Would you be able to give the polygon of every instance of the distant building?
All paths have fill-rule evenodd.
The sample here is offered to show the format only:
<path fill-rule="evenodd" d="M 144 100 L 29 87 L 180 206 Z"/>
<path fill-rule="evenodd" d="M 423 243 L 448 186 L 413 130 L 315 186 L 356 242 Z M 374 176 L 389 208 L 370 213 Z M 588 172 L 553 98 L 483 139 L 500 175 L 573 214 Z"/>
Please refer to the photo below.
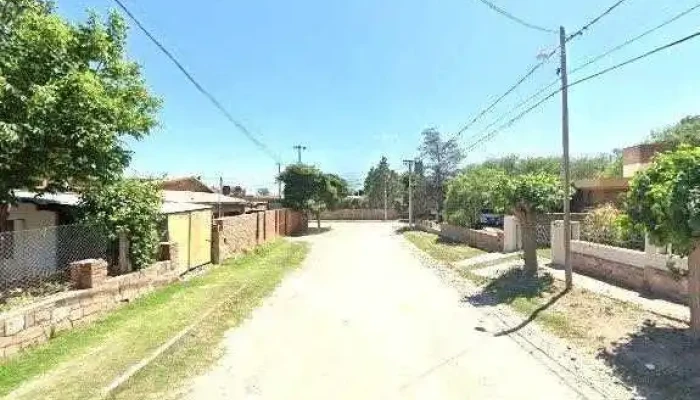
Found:
<path fill-rule="evenodd" d="M 607 178 L 579 180 L 572 182 L 577 191 L 572 199 L 571 206 L 572 210 L 580 212 L 608 203 L 614 204 L 620 206 L 624 199 L 625 194 L 629 189 L 629 183 L 631 179 L 637 172 L 642 171 L 648 167 L 656 154 L 668 149 L 668 145 L 664 143 L 646 143 L 623 149 L 623 178 Z"/>
<path fill-rule="evenodd" d="M 248 200 L 220 193 L 217 193 L 211 188 L 194 176 L 164 180 L 160 183 L 163 199 L 166 202 L 199 204 L 211 207 L 214 216 L 231 216 L 243 214 L 248 212 L 255 211 Z"/>
<path fill-rule="evenodd" d="M 626 148 L 623 151 L 623 177 L 628 178 L 632 178 L 636 172 L 646 169 L 650 164 L 655 155 L 669 148 L 668 145 L 664 143 L 648 143 Z"/>

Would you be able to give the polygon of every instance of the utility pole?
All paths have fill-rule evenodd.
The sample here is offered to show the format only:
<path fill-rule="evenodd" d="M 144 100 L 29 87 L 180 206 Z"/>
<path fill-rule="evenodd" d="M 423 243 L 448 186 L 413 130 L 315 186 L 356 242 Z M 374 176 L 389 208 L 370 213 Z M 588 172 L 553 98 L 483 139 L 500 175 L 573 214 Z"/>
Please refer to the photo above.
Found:
<path fill-rule="evenodd" d="M 570 289 L 573 284 L 571 257 L 571 237 L 570 204 L 570 179 L 569 156 L 569 124 L 568 101 L 568 80 L 567 69 L 566 36 L 565 29 L 562 25 L 560 28 L 560 55 L 561 61 L 560 70 L 562 93 L 562 131 L 563 163 L 562 170 L 564 190 L 564 202 L 563 206 L 564 214 L 564 261 L 566 288 Z"/>
<path fill-rule="evenodd" d="M 219 181 L 219 188 L 217 200 L 218 200 L 217 212 L 218 218 L 222 218 L 222 212 L 221 197 L 223 193 L 223 177 L 220 176 Z"/>
<path fill-rule="evenodd" d="M 413 166 L 415 161 L 413 160 L 403 160 L 404 164 L 408 165 L 409 175 L 409 182 L 408 189 L 409 195 L 408 193 L 409 201 L 409 227 L 413 227 L 413 215 L 412 192 L 412 176 Z"/>
<path fill-rule="evenodd" d="M 384 221 L 387 221 L 387 199 L 388 195 L 387 184 L 387 176 L 386 169 L 383 174 L 384 176 Z"/>
<path fill-rule="evenodd" d="M 296 145 L 292 147 L 296 150 L 297 150 L 298 156 L 298 164 L 301 164 L 302 162 L 301 154 L 302 150 L 306 150 L 308 148 L 305 146 L 300 145 Z"/>
<path fill-rule="evenodd" d="M 279 176 L 281 175 L 281 163 L 277 163 L 278 169 L 278 198 L 282 198 L 281 186 L 282 184 L 281 180 L 279 180 Z"/>

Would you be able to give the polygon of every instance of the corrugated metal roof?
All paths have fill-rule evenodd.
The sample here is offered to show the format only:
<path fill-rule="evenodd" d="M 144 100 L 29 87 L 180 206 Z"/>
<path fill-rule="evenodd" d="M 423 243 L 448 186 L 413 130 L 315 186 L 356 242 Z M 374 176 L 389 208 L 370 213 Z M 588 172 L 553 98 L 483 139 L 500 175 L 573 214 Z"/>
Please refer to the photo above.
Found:
<path fill-rule="evenodd" d="M 63 193 L 45 193 L 38 196 L 36 192 L 25 191 L 23 190 L 19 190 L 14 192 L 16 198 L 22 200 L 40 204 L 53 204 L 69 206 L 77 206 L 80 202 L 80 198 L 78 194 L 69 192 Z"/>
<path fill-rule="evenodd" d="M 207 204 L 211 205 L 220 203 L 225 204 L 237 204 L 244 205 L 248 203 L 246 200 L 215 193 L 184 191 L 163 190 L 162 194 L 164 201 L 170 202 L 189 203 Z"/>
<path fill-rule="evenodd" d="M 208 209 L 211 209 L 211 206 L 206 205 L 202 204 L 184 203 L 174 202 L 163 202 L 161 206 L 161 214 L 172 214 L 192 211 Z"/>
<path fill-rule="evenodd" d="M 44 205 L 51 204 L 76 207 L 80 205 L 80 196 L 75 193 L 45 193 L 39 196 L 34 192 L 19 190 L 15 192 L 15 197 L 20 200 Z M 211 206 L 204 204 L 199 204 L 177 201 L 177 202 L 165 200 L 161 205 L 160 212 L 164 214 L 170 214 L 211 208 Z"/>

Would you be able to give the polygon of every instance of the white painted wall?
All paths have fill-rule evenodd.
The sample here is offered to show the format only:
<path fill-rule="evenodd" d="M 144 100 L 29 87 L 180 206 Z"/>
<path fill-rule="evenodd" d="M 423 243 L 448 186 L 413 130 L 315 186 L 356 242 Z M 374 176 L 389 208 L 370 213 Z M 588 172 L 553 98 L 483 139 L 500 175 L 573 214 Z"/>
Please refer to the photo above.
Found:
<path fill-rule="evenodd" d="M 56 268 L 57 258 L 56 260 L 57 237 L 55 227 L 57 223 L 58 216 L 56 212 L 51 211 L 39 210 L 36 205 L 29 203 L 21 203 L 16 206 L 12 206 L 9 213 L 9 220 L 15 221 L 14 246 L 12 257 L 0 259 L 0 280 L 6 282 L 35 276 L 43 274 L 51 274 Z"/>

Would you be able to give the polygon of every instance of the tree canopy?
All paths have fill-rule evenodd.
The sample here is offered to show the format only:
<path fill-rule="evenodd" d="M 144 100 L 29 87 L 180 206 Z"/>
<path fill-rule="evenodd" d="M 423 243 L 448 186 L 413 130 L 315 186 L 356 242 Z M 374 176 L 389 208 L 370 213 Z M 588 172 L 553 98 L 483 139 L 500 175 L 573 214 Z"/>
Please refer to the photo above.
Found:
<path fill-rule="evenodd" d="M 463 160 L 464 156 L 456 140 L 452 139 L 446 141 L 442 139 L 439 131 L 433 128 L 422 131 L 422 142 L 419 149 L 427 174 L 429 191 L 435 194 L 435 199 L 439 217 L 441 214 L 446 189 L 445 186 L 446 182 L 457 174 L 459 170 L 459 164 Z"/>
<path fill-rule="evenodd" d="M 628 214 L 633 221 L 645 227 L 652 241 L 659 245 L 672 244 L 675 253 L 688 255 L 688 284 L 689 304 L 691 312 L 691 331 L 695 337 L 700 337 L 700 147 L 682 146 L 676 151 L 663 153 L 656 157 L 649 168 L 636 174 L 631 183 L 628 195 Z"/>
<path fill-rule="evenodd" d="M 125 57 L 127 26 L 120 14 L 112 13 L 104 19 L 91 12 L 85 22 L 76 24 L 67 22 L 56 13 L 51 3 L 38 0 L 1 1 L 4 12 L 0 24 L 0 121 L 0 203 L 3 208 L 14 201 L 13 188 L 29 188 L 44 192 L 84 188 L 96 183 L 108 182 L 117 179 L 130 160 L 130 153 L 123 140 L 127 137 L 139 139 L 148 134 L 155 125 L 160 101 L 149 92 L 137 64 Z"/>
<path fill-rule="evenodd" d="M 660 130 L 652 131 L 650 137 L 650 141 L 655 142 L 663 142 L 668 143 L 670 148 L 678 148 L 680 145 L 685 144 L 693 146 L 700 146 L 700 115 L 683 117 L 678 123 Z"/>
<path fill-rule="evenodd" d="M 300 164 L 289 165 L 279 176 L 277 179 L 284 183 L 284 197 L 282 202 L 284 206 L 297 210 L 307 212 L 313 212 L 317 217 L 319 227 L 320 225 L 320 212 L 327 208 L 331 209 L 336 207 L 349 193 L 347 182 L 338 176 L 333 174 L 325 174 L 315 166 Z"/>
<path fill-rule="evenodd" d="M 402 197 L 402 187 L 399 174 L 390 168 L 386 157 L 382 157 L 377 166 L 373 166 L 368 173 L 364 183 L 364 192 L 367 199 L 367 203 L 370 208 L 384 208 L 385 190 L 386 189 L 388 207 L 393 207 L 396 199 Z"/>
<path fill-rule="evenodd" d="M 503 169 L 489 168 L 480 168 L 464 172 L 459 175 L 448 183 L 445 201 L 445 213 L 447 221 L 453 224 L 470 227 L 479 223 L 482 210 L 489 209 L 502 214 L 505 210 L 504 188 L 507 183 L 507 176 Z"/>

